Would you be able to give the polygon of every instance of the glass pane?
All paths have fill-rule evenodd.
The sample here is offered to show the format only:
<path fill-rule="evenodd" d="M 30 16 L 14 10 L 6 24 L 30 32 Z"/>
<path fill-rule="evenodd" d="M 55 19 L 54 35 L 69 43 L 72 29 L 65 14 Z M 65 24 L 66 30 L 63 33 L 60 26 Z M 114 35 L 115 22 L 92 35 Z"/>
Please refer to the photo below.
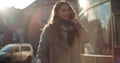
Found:
<path fill-rule="evenodd" d="M 111 18 L 110 14 L 111 16 L 110 6 L 110 2 L 106 2 L 106 3 L 99 5 L 96 7 L 89 10 L 85 12 L 84 13 L 80 18 L 80 21 L 83 26 L 87 29 L 89 39 L 89 43 L 88 47 L 91 47 L 91 49 L 89 51 L 90 54 L 111 54 L 111 47 L 112 47 L 110 39 L 110 16 Z M 86 48 L 88 49 L 90 48 Z"/>
<path fill-rule="evenodd" d="M 14 49 L 14 52 L 19 52 L 20 50 L 18 46 L 17 45 Z"/>
<path fill-rule="evenodd" d="M 108 0 L 79 0 L 80 6 L 82 9 L 86 9 L 91 7 L 95 5 L 105 1 L 110 1 Z"/>
<path fill-rule="evenodd" d="M 22 51 L 30 51 L 30 47 L 26 46 L 22 46 Z"/>

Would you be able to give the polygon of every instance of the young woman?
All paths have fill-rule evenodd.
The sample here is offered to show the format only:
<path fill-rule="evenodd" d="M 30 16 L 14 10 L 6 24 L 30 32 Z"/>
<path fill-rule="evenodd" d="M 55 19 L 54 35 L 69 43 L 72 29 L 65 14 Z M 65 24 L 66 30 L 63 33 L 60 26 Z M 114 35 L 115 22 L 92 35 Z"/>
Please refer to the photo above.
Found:
<path fill-rule="evenodd" d="M 80 63 L 80 52 L 81 50 L 80 43 L 84 43 L 82 39 L 81 40 L 81 35 L 82 37 L 85 31 L 84 30 L 84 29 L 79 23 L 76 16 L 75 12 L 71 6 L 68 2 L 57 2 L 53 8 L 52 15 L 48 23 L 44 28 L 42 33 L 40 37 L 40 40 L 37 53 L 37 57 L 41 62 L 42 63 Z"/>

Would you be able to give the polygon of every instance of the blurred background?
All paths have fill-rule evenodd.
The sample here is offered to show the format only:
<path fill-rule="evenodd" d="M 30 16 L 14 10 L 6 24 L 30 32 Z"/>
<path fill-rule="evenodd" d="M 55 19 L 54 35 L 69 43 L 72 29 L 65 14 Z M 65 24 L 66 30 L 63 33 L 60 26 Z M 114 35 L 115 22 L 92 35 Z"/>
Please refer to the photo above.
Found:
<path fill-rule="evenodd" d="M 50 16 L 50 15 L 52 8 L 52 7 L 55 3 L 56 2 L 61 0 L 0 0 L 0 45 L 3 46 L 7 44 L 14 43 L 22 43 L 20 42 L 25 43 L 23 42 L 31 43 L 36 50 L 36 46 L 38 45 L 39 39 L 40 34 L 43 27 L 47 21 L 47 20 Z M 74 7 L 75 5 L 78 12 L 78 5 L 76 5 L 77 1 L 77 0 L 73 2 L 71 2 L 75 4 Z M 72 0 L 67 0 L 70 1 Z"/>
<path fill-rule="evenodd" d="M 42 31 L 42 29 L 47 22 L 47 21 L 50 16 L 53 5 L 58 1 L 67 1 L 71 2 L 74 6 L 77 12 L 79 11 L 78 4 L 78 0 L 73 0 L 75 1 L 71 0 L 0 0 L 0 49 L 3 49 L 0 52 L 0 57 L 7 56 L 4 54 L 3 56 L 3 52 L 9 52 L 7 51 L 12 49 L 10 48 L 15 48 L 15 50 L 14 52 L 23 50 L 21 49 L 19 50 L 18 44 L 19 45 L 23 44 L 21 43 L 27 44 L 25 43 L 32 45 L 33 50 L 33 54 L 35 57 L 36 53 L 36 52 L 39 42 L 40 35 Z M 26 46 L 25 49 L 28 48 L 27 50 L 28 52 L 26 53 L 30 53 L 32 51 L 31 46 Z M 20 53 L 16 55 L 21 55 L 25 53 L 19 52 Z M 32 54 L 30 54 L 28 58 L 26 60 L 30 58 L 31 58 Z M 12 59 L 7 57 L 7 59 L 13 60 Z M 5 60 L 9 62 L 11 61 L 5 59 Z M 23 45 L 22 47 L 19 47 L 24 49 Z M 13 46 L 8 46 L 11 45 Z M 1 58 L 0 60 L 2 60 Z"/>
<path fill-rule="evenodd" d="M 85 43 L 81 43 L 81 61 L 84 63 L 113 63 L 114 55 L 115 55 L 116 59 L 116 63 L 118 62 L 119 63 L 120 61 L 120 53 L 119 55 L 120 49 L 120 38 L 119 40 L 120 34 L 119 28 L 120 26 L 120 20 L 119 22 L 120 12 L 119 13 L 120 6 L 119 5 L 120 1 L 118 0 L 0 0 L 0 48 L 6 47 L 5 50 L 8 49 L 9 44 L 11 44 L 13 45 L 9 47 L 13 47 L 13 46 L 17 47 L 19 43 L 20 47 L 22 43 L 26 44 L 27 42 L 27 45 L 25 45 L 25 50 L 23 45 L 23 47 L 22 47 L 24 50 L 29 52 L 32 51 L 30 55 L 28 55 L 26 60 L 29 61 L 26 63 L 30 63 L 29 58 L 31 61 L 31 57 L 33 53 L 34 61 L 36 60 L 35 58 L 37 47 L 39 43 L 39 40 L 42 29 L 47 22 L 47 21 L 50 16 L 53 5 L 58 1 L 67 1 L 71 3 L 76 11 L 78 16 L 79 22 L 85 28 L 88 33 L 88 43 L 84 44 Z M 0 57 L 3 57 L 2 54 L 1 50 L 0 53 Z M 14 50 L 18 52 L 19 47 Z M 20 52 L 19 54 L 21 55 L 24 54 Z M 85 39 L 86 41 L 86 37 L 82 37 Z M 15 54 L 18 55 L 18 54 L 19 53 Z"/>

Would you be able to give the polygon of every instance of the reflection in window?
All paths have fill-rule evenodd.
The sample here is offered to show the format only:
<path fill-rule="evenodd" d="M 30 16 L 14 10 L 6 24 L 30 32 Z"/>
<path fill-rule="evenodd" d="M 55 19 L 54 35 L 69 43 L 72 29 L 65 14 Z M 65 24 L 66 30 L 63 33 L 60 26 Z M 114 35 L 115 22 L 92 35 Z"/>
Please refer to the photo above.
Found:
<path fill-rule="evenodd" d="M 3 47 L 0 51 L 3 52 L 10 52 L 12 50 L 13 46 L 9 46 L 11 45 Z"/>
<path fill-rule="evenodd" d="M 108 1 L 110 0 L 79 0 L 80 6 L 80 8 L 81 6 L 84 10 L 93 6 L 100 3 L 101 2 Z"/>
<path fill-rule="evenodd" d="M 88 53 L 104 54 L 111 54 L 110 50 L 112 46 L 111 47 L 110 36 L 110 14 L 111 16 L 110 11 L 110 2 L 105 2 L 107 3 L 104 3 L 89 10 L 84 13 L 83 16 L 80 17 L 81 24 L 87 29 L 89 38 L 89 43 L 92 47 L 93 48 L 91 52 Z M 93 0 L 89 0 L 90 2 L 88 3 L 92 4 Z M 102 1 L 104 0 L 99 0 Z M 98 1 L 93 1 L 96 2 Z"/>

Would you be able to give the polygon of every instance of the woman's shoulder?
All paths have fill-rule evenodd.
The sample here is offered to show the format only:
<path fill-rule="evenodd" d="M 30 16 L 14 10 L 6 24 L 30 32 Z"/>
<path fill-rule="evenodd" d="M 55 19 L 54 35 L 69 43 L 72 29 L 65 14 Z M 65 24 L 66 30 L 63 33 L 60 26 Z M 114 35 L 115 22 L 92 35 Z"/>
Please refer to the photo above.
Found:
<path fill-rule="evenodd" d="M 43 31 L 48 31 L 52 30 L 55 26 L 54 24 L 48 24 L 44 26 Z"/>

